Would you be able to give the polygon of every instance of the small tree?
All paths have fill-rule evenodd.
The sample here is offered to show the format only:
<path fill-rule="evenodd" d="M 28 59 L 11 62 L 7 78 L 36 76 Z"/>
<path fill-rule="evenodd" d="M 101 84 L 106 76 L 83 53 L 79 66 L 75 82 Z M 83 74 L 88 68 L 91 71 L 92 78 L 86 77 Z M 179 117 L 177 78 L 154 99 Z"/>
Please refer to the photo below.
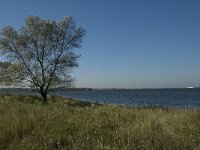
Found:
<path fill-rule="evenodd" d="M 46 104 L 47 102 L 47 94 L 51 88 L 69 87 L 73 84 L 73 80 L 69 74 L 73 68 L 78 66 L 77 60 L 79 55 L 75 54 L 74 49 L 80 48 L 83 37 L 85 33 L 84 29 L 80 27 L 76 27 L 75 23 L 72 17 L 64 17 L 64 19 L 57 21 L 42 19 L 38 17 L 34 16 L 28 16 L 25 22 L 25 26 L 22 27 L 17 31 L 13 28 L 9 26 L 3 28 L 0 39 L 0 47 L 1 53 L 7 57 L 7 62 L 0 62 L 0 82 L 9 85 L 15 85 L 32 86 L 36 88 L 41 95 L 43 99 L 43 103 Z"/>

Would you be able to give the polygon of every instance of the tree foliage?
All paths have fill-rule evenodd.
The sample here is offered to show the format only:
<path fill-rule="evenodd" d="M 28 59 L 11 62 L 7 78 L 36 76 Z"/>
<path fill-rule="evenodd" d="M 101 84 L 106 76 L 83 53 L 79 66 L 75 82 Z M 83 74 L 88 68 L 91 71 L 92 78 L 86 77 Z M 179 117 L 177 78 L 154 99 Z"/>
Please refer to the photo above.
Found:
<path fill-rule="evenodd" d="M 50 88 L 67 87 L 71 86 L 73 82 L 73 78 L 71 78 L 70 73 L 72 69 L 78 66 L 77 59 L 80 57 L 74 51 L 75 49 L 80 48 L 83 37 L 85 33 L 84 29 L 76 26 L 75 22 L 72 17 L 65 17 L 61 20 L 55 21 L 45 19 L 35 16 L 28 16 L 25 21 L 25 25 L 17 31 L 11 26 L 4 27 L 1 33 L 0 42 L 0 47 L 1 53 L 7 57 L 7 62 L 0 62 L 0 74 L 1 72 L 0 82 L 5 84 L 29 86 L 34 86 L 41 95 L 42 95 L 44 104 L 48 102 L 46 96 Z"/>

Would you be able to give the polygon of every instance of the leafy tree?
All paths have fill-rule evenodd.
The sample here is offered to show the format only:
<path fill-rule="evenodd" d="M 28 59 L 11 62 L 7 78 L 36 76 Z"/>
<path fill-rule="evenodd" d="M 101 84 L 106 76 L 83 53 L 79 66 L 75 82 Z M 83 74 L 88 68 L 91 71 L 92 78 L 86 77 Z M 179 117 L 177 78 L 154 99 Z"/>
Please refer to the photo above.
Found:
<path fill-rule="evenodd" d="M 47 95 L 50 89 L 53 88 L 68 87 L 72 85 L 73 79 L 70 75 L 71 70 L 78 66 L 77 59 L 80 57 L 73 51 L 77 48 L 80 48 L 83 36 L 85 35 L 85 31 L 83 28 L 75 26 L 75 22 L 72 17 L 65 17 L 61 20 L 57 21 L 42 19 L 38 17 L 34 16 L 28 16 L 25 21 L 25 25 L 20 28 L 19 30 L 15 30 L 13 27 L 9 26 L 3 28 L 1 33 L 0 42 L 0 52 L 7 57 L 7 62 L 0 62 L 0 82 L 7 85 L 34 86 L 41 95 L 43 99 L 43 103 L 46 104 L 47 102 Z"/>

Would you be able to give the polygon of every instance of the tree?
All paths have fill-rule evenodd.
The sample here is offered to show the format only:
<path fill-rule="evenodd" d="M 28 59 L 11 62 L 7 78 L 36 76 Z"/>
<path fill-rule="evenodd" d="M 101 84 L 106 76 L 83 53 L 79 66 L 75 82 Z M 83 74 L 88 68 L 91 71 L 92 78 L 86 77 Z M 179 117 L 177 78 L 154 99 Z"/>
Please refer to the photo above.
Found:
<path fill-rule="evenodd" d="M 34 16 L 28 16 L 25 21 L 25 25 L 20 28 L 19 30 L 15 30 L 13 27 L 9 26 L 3 28 L 1 33 L 0 42 L 0 52 L 7 57 L 7 62 L 0 62 L 0 82 L 9 85 L 16 85 L 31 86 L 35 87 L 37 91 L 41 94 L 44 104 L 48 103 L 47 102 L 47 95 L 50 89 L 53 88 L 68 87 L 72 85 L 74 79 L 69 75 L 73 68 L 78 67 L 77 59 L 80 57 L 74 51 L 75 49 L 80 48 L 83 36 L 85 35 L 85 31 L 83 28 L 75 26 L 75 22 L 72 17 L 65 17 L 61 20 L 57 21 L 42 19 L 38 17 Z"/>

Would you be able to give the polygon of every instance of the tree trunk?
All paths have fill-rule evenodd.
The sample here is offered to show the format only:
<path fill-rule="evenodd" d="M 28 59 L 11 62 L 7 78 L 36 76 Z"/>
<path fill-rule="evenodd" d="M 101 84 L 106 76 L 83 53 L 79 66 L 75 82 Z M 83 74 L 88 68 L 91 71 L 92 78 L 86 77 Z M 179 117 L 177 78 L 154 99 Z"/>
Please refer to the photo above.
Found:
<path fill-rule="evenodd" d="M 48 101 L 47 97 L 47 93 L 45 92 L 41 92 L 42 100 L 43 98 L 43 103 L 41 104 L 48 104 L 48 102 L 46 101 Z"/>

